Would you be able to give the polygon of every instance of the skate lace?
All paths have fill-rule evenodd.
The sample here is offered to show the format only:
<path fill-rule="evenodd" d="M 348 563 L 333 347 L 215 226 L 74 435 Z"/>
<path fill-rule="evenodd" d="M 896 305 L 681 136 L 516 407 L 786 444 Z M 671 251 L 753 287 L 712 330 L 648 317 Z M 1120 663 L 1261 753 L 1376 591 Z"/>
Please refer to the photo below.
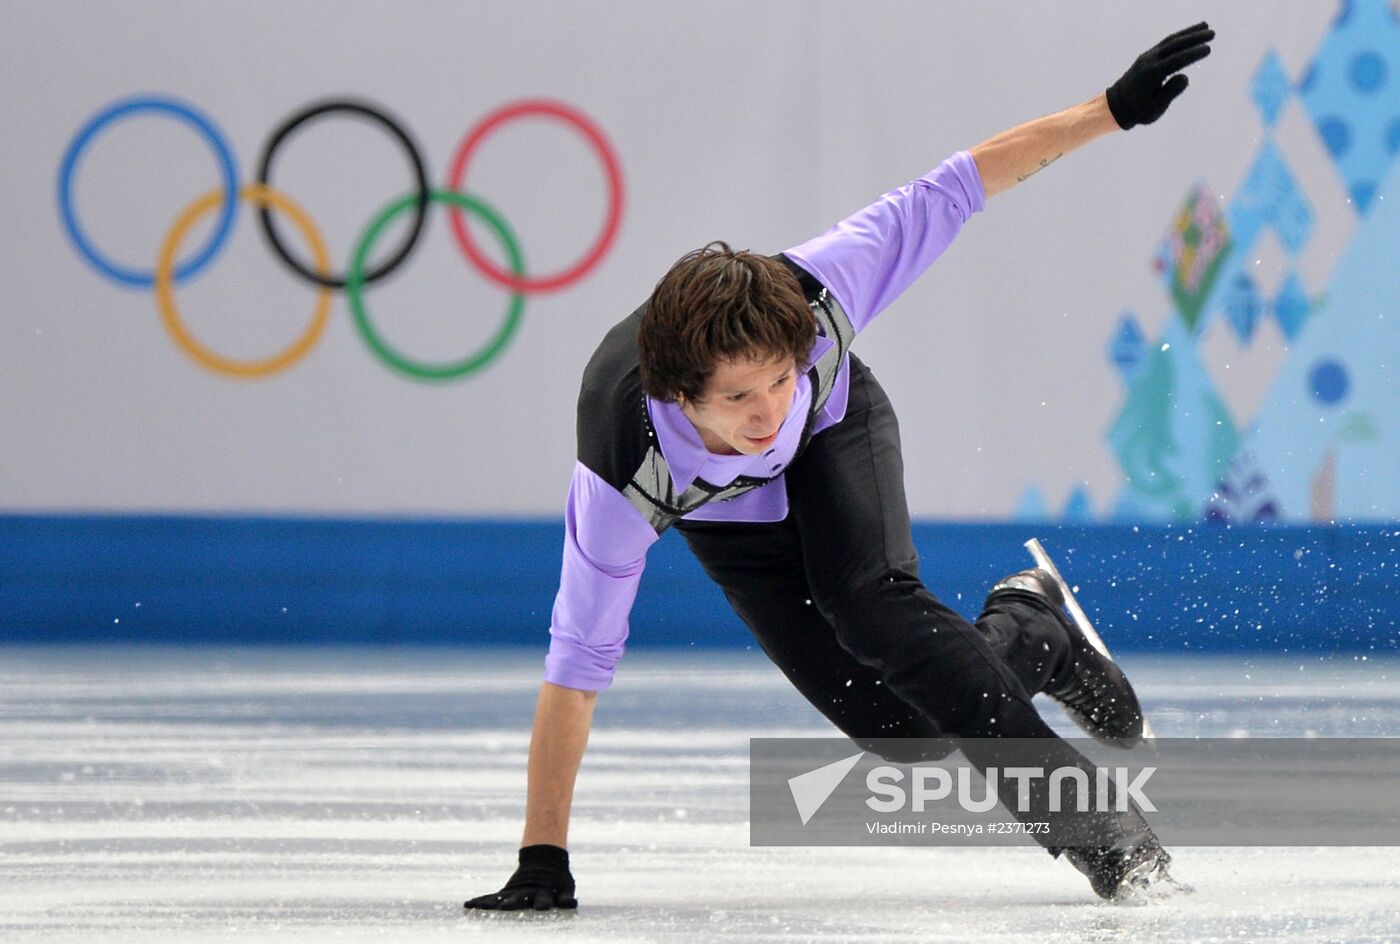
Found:
<path fill-rule="evenodd" d="M 1096 708 L 1101 707 L 1099 703 L 1102 687 L 1087 679 L 1082 679 L 1076 675 L 1069 686 L 1051 696 L 1065 708 L 1073 710 L 1090 717 L 1097 717 Z"/>

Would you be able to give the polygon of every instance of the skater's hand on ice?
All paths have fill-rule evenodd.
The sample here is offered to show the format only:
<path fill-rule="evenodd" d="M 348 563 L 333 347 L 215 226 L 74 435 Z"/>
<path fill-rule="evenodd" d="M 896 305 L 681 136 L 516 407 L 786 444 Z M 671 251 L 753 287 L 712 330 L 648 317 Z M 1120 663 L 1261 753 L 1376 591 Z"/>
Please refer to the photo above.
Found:
<path fill-rule="evenodd" d="M 1187 76 L 1176 73 L 1210 54 L 1209 42 L 1216 36 L 1205 21 L 1171 35 L 1138 57 L 1132 66 L 1107 92 L 1108 107 L 1120 127 L 1128 129 L 1140 124 L 1150 124 L 1162 116 L 1170 104 L 1188 85 Z"/>
<path fill-rule="evenodd" d="M 519 866 L 503 888 L 498 892 L 473 898 L 463 903 L 466 909 L 514 911 L 522 910 L 545 911 L 556 909 L 575 909 L 578 904 L 575 894 L 575 883 L 569 868 L 567 851 L 557 846 L 539 843 L 519 850 Z"/>

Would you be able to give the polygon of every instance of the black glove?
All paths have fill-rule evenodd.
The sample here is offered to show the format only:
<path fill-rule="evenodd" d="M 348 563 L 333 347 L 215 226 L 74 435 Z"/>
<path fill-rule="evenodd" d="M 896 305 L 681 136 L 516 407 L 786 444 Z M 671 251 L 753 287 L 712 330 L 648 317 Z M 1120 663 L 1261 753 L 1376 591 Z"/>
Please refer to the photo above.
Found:
<path fill-rule="evenodd" d="M 546 844 L 536 844 L 519 849 L 519 866 L 507 883 L 499 892 L 476 897 L 463 903 L 466 909 L 477 909 L 511 911 L 530 909 L 536 911 L 577 908 L 578 903 L 575 897 L 575 883 L 569 868 L 567 851 L 557 846 Z"/>
<path fill-rule="evenodd" d="M 1125 130 L 1140 124 L 1150 124 L 1162 116 L 1170 104 L 1188 85 L 1187 77 L 1176 73 L 1210 54 L 1209 42 L 1216 36 L 1205 21 L 1171 35 L 1141 55 L 1121 78 L 1107 90 L 1108 106 L 1117 123 Z"/>

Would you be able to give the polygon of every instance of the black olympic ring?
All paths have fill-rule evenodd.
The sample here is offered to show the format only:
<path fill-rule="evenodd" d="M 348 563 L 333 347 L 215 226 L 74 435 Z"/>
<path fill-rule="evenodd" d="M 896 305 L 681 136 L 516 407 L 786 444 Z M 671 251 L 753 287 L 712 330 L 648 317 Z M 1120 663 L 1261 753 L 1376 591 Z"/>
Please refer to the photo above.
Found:
<path fill-rule="evenodd" d="M 524 296 L 574 284 L 599 262 L 617 235 L 624 201 L 620 165 L 610 144 L 588 115 L 564 103 L 543 99 L 523 100 L 500 106 L 467 132 L 457 150 L 448 189 L 429 191 L 421 152 L 403 128 L 379 108 L 353 100 L 325 100 L 301 109 L 277 128 L 264 149 L 258 182 L 239 186 L 232 152 L 219 129 L 196 108 L 168 96 L 136 96 L 115 101 L 86 123 L 65 150 L 59 173 L 59 210 L 66 232 L 81 256 L 102 275 L 123 285 L 154 286 L 160 317 L 178 345 L 198 363 L 216 372 L 241 377 L 259 377 L 279 371 L 305 355 L 325 326 L 331 289 L 344 288 L 355 322 L 373 352 L 394 369 L 421 380 L 440 380 L 463 376 L 483 366 L 499 354 L 518 325 Z M 102 130 L 119 119 L 144 111 L 164 115 L 190 125 L 211 143 L 222 169 L 223 186 L 196 199 L 177 217 L 160 248 L 155 268 L 149 272 L 116 265 L 97 249 L 82 230 L 73 202 L 73 178 L 85 150 Z M 580 260 L 567 269 L 541 276 L 526 276 L 516 240 L 504 221 L 486 202 L 461 190 L 468 162 L 483 140 L 507 123 L 523 118 L 545 118 L 561 121 L 581 133 L 602 160 L 608 183 L 608 210 L 601 233 Z M 197 274 L 226 246 L 239 200 L 278 211 L 296 224 L 313 252 L 315 269 L 291 256 L 266 209 L 260 215 L 265 236 L 279 260 L 320 290 L 311 328 L 290 347 L 273 357 L 254 361 L 233 360 L 204 347 L 184 327 L 174 299 L 173 287 Z M 364 307 L 363 287 L 397 268 L 415 248 L 431 202 L 449 204 L 454 232 L 465 255 L 489 280 L 512 291 L 505 323 L 485 348 L 462 360 L 445 364 L 416 362 L 389 348 L 373 329 Z M 333 277 L 322 239 L 306 213 L 286 195 L 267 184 L 276 147 L 305 122 L 331 112 L 346 112 L 385 127 L 408 153 L 419 186 L 378 213 L 360 240 L 344 277 Z M 501 269 L 474 246 L 459 213 L 465 210 L 482 218 L 501 240 L 510 261 L 509 271 Z M 392 257 L 375 269 L 366 270 L 370 250 L 391 219 L 415 210 L 411 229 Z M 183 262 L 177 259 L 181 241 L 200 218 L 221 209 L 213 234 L 196 256 Z"/>
<path fill-rule="evenodd" d="M 378 266 L 371 269 L 364 275 L 363 284 L 371 283 L 387 275 L 403 263 L 415 246 L 422 232 L 430 197 L 426 168 L 420 151 L 405 129 L 384 111 L 363 102 L 352 100 L 326 100 L 312 105 L 294 114 L 273 132 L 264 149 L 260 162 L 257 180 L 262 186 L 270 186 L 271 163 L 276 149 L 301 125 L 332 112 L 346 112 L 366 118 L 384 127 L 402 146 L 410 158 L 416 180 L 416 198 L 410 230 L 396 251 Z M 289 267 L 306 280 L 327 288 L 343 289 L 347 280 L 345 275 L 322 275 L 292 255 L 283 242 L 277 230 L 270 208 L 263 206 L 259 213 L 262 227 L 272 249 Z"/>

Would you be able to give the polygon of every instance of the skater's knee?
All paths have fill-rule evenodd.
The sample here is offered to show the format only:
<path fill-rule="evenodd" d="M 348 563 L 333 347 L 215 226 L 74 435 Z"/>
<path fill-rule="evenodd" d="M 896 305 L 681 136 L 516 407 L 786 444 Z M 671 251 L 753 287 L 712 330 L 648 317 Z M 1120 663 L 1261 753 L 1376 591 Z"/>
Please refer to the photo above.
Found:
<path fill-rule="evenodd" d="M 1029 695 L 1003 663 L 988 650 L 984 641 L 969 630 L 956 646 L 951 646 L 924 660 L 909 660 L 891 667 L 885 679 L 892 691 L 909 701 L 919 701 L 927 717 L 941 734 L 948 737 L 1005 737 L 998 725 L 1009 716 L 1021 717 L 1034 712 Z"/>
<path fill-rule="evenodd" d="M 886 622 L 917 603 L 916 598 L 924 588 L 916 573 L 900 567 L 882 567 L 863 573 L 848 573 L 822 581 L 813 581 L 814 602 L 822 614 L 839 631 L 853 632 L 858 627 L 865 627 L 878 616 Z M 868 630 L 861 635 L 871 637 Z"/>

